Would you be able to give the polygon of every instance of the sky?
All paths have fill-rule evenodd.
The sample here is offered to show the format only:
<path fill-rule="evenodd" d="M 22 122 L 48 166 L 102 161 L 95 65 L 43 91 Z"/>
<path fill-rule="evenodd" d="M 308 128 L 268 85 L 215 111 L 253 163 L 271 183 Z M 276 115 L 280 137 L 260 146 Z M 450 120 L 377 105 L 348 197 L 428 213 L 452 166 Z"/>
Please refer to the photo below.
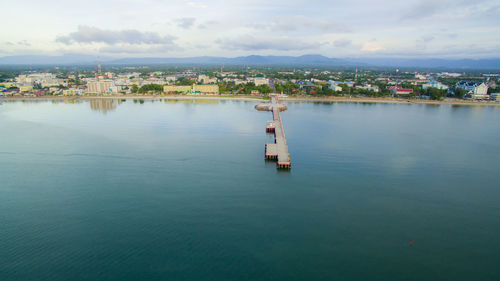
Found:
<path fill-rule="evenodd" d="M 2 25 L 0 32 L 0 57 L 18 55 L 49 55 L 82 54 L 110 57 L 173 57 L 216 56 L 231 57 L 251 55 L 289 55 L 320 54 L 328 57 L 343 58 L 381 57 L 417 58 L 500 58 L 500 0 L 341 0 L 319 1 L 276 0 L 272 1 L 254 0 L 87 0 L 83 1 L 59 0 L 17 0 L 3 6 Z"/>

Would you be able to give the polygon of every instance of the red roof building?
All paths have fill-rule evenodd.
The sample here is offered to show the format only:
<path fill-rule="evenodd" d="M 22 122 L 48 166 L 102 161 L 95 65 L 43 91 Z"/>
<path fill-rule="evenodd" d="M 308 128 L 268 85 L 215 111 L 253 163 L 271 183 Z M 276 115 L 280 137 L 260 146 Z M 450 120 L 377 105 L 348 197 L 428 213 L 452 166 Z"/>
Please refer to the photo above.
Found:
<path fill-rule="evenodd" d="M 407 94 L 413 93 L 413 89 L 406 89 L 401 87 L 391 86 L 387 86 L 387 90 L 388 89 L 395 93 L 393 94 L 404 95 L 409 95 Z"/>

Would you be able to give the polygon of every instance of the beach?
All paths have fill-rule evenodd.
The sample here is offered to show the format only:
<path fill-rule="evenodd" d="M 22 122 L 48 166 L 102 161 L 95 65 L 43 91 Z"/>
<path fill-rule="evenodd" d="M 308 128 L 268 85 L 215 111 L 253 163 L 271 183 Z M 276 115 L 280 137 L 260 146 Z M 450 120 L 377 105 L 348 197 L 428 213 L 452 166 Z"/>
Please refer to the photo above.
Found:
<path fill-rule="evenodd" d="M 407 99 L 399 98 L 388 98 L 382 97 L 378 98 L 368 97 L 349 97 L 345 96 L 339 97 L 335 96 L 331 97 L 293 96 L 286 97 L 280 97 L 280 100 L 285 101 L 325 102 L 359 103 L 402 103 L 425 104 L 439 105 L 439 104 L 479 106 L 500 106 L 500 101 L 478 101 L 453 99 L 437 100 Z M 237 95 L 231 96 L 221 95 L 217 96 L 203 95 L 109 95 L 107 96 L 51 96 L 29 97 L 20 96 L 4 97 L 0 97 L 0 101 L 17 100 L 31 100 L 76 99 L 156 99 L 160 98 L 173 99 L 215 99 L 222 100 L 226 99 L 231 100 L 261 101 L 265 99 L 265 97 L 255 96 L 247 96 Z"/>

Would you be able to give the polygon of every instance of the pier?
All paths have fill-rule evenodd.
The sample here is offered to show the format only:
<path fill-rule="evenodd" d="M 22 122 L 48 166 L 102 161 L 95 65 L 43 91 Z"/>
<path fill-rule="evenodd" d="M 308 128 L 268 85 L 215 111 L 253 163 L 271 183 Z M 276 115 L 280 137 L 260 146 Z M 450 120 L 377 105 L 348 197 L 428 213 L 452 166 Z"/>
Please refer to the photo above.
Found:
<path fill-rule="evenodd" d="M 274 134 L 275 142 L 273 143 L 267 143 L 265 147 L 265 158 L 271 160 L 277 160 L 277 169 L 291 169 L 291 164 L 290 157 L 286 140 L 285 132 L 283 127 L 283 123 L 281 117 L 280 112 L 285 110 L 288 108 L 284 105 L 279 103 L 278 98 L 276 94 L 270 94 L 270 103 L 262 103 L 257 105 L 255 109 L 259 110 L 272 111 L 273 120 L 267 121 L 266 132 Z"/>

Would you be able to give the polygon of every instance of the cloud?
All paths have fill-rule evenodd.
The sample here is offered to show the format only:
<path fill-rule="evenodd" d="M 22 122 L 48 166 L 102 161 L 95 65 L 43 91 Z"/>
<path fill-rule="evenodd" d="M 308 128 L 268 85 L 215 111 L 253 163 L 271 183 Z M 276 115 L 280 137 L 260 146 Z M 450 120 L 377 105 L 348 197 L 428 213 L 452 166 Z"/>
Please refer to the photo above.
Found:
<path fill-rule="evenodd" d="M 193 17 L 187 17 L 183 18 L 177 19 L 177 23 L 176 21 L 177 26 L 184 29 L 188 29 L 192 27 L 195 23 L 196 19 Z"/>
<path fill-rule="evenodd" d="M 322 32 L 331 32 L 340 33 L 351 32 L 352 28 L 342 23 L 337 22 L 329 20 L 318 19 L 302 16 L 290 16 L 288 17 L 276 17 L 272 19 L 272 21 L 265 23 L 259 23 L 252 26 L 258 29 L 264 29 L 273 31 L 286 32 L 300 31 L 303 30 L 309 31 L 314 30 Z"/>
<path fill-rule="evenodd" d="M 352 45 L 352 40 L 341 38 L 343 39 L 338 39 L 334 41 L 333 42 L 334 47 L 339 48 L 343 48 L 348 47 Z"/>
<path fill-rule="evenodd" d="M 435 39 L 435 36 L 431 35 L 425 35 L 420 38 L 421 39 L 416 40 L 416 49 L 419 50 L 424 50 L 427 48 L 427 44 Z"/>
<path fill-rule="evenodd" d="M 219 22 L 214 20 L 210 20 L 212 21 L 208 21 L 200 24 L 198 26 L 199 29 L 206 29 L 219 24 Z"/>
<path fill-rule="evenodd" d="M 166 36 L 162 36 L 154 32 L 143 32 L 136 30 L 106 30 L 94 27 L 86 26 L 79 26 L 77 31 L 64 36 L 60 36 L 56 38 L 56 41 L 67 45 L 74 43 L 82 43 L 86 44 L 91 43 L 98 43 L 115 44 L 119 43 L 138 44 L 160 44 L 173 45 L 174 43 L 175 37 L 167 35 Z"/>
<path fill-rule="evenodd" d="M 489 0 L 477 0 L 473 1 L 467 0 L 419 0 L 416 4 L 410 7 L 406 13 L 403 13 L 402 20 L 417 20 L 434 17 L 435 16 L 441 16 L 448 15 L 455 19 L 470 17 L 486 17 L 497 16 L 500 10 L 500 6 Z"/>
<path fill-rule="evenodd" d="M 316 49 L 324 45 L 324 43 L 316 42 L 312 42 L 309 40 L 298 40 L 286 37 L 282 37 L 264 38 L 261 37 L 257 38 L 251 35 L 247 35 L 234 38 L 218 39 L 215 42 L 220 45 L 225 49 L 236 50 L 254 51 L 267 50 L 289 51 L 294 50 L 301 50 Z"/>
<path fill-rule="evenodd" d="M 408 12 L 403 15 L 402 19 L 420 19 L 430 17 L 442 9 L 443 6 L 445 1 L 435 0 L 422 0 L 412 7 L 411 8 Z"/>
<path fill-rule="evenodd" d="M 22 40 L 17 43 L 19 45 L 28 47 L 32 45 L 26 40 Z"/>
<path fill-rule="evenodd" d="M 132 45 L 128 44 L 126 45 L 111 45 L 99 48 L 99 53 L 118 54 L 152 54 L 167 53 L 173 51 L 177 51 L 181 49 L 177 46 L 161 45 Z"/>
<path fill-rule="evenodd" d="M 16 43 L 9 41 L 5 42 L 5 45 L 10 46 L 17 46 L 28 47 L 32 46 L 31 43 L 30 43 L 26 40 L 20 40 L 22 41 L 14 42 Z"/>
<path fill-rule="evenodd" d="M 191 7 L 195 8 L 204 9 L 208 8 L 208 6 L 197 2 L 187 2 L 187 4 Z"/>
<path fill-rule="evenodd" d="M 370 52 L 376 52 L 385 50 L 385 48 L 381 45 L 376 42 L 368 42 L 364 44 L 361 50 L 361 51 Z"/>

